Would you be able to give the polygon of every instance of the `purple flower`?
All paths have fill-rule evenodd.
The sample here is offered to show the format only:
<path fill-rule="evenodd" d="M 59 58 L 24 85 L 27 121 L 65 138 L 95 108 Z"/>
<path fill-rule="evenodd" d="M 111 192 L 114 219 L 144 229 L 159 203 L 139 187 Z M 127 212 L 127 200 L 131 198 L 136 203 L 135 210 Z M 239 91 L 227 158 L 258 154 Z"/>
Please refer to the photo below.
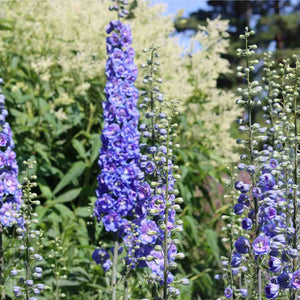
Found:
<path fill-rule="evenodd" d="M 8 227 L 10 227 L 15 224 L 18 224 L 18 219 L 20 219 L 19 215 L 20 205 L 16 203 L 10 202 L 5 202 L 0 209 L 1 222 L 3 226 Z"/>
<path fill-rule="evenodd" d="M 110 268 L 112 264 L 112 263 L 110 260 L 110 256 L 108 252 L 104 249 L 100 248 L 102 249 L 98 249 L 94 250 L 93 255 L 92 253 L 92 258 L 97 264 L 102 265 L 103 268 L 106 273 Z"/>
<path fill-rule="evenodd" d="M 253 252 L 258 255 L 268 254 L 267 253 L 269 252 L 270 248 L 270 242 L 268 238 L 269 237 L 263 236 L 258 236 L 254 241 L 252 245 L 253 249 Z"/>
<path fill-rule="evenodd" d="M 114 30 L 119 31 L 121 30 L 123 25 L 121 21 L 116 21 L 112 20 L 106 28 L 106 33 L 109 34 L 114 31 Z"/>
<path fill-rule="evenodd" d="M 260 188 L 258 187 L 254 187 L 252 191 L 252 194 L 253 198 L 259 199 L 261 195 L 262 192 Z"/>
<path fill-rule="evenodd" d="M 292 277 L 291 284 L 294 289 L 300 289 L 300 270 L 295 271 L 292 275 Z"/>
<path fill-rule="evenodd" d="M 235 247 L 237 252 L 241 254 L 245 254 L 249 252 L 250 248 L 250 245 L 248 240 L 242 236 L 242 237 L 239 238 L 235 243 Z"/>
<path fill-rule="evenodd" d="M 268 283 L 265 287 L 266 298 L 269 299 L 274 299 L 278 297 L 279 291 L 279 285 L 277 284 L 272 283 Z"/>
<path fill-rule="evenodd" d="M 151 189 L 148 183 L 146 182 L 143 183 L 139 185 L 137 190 L 138 196 L 138 200 L 142 201 L 143 202 L 149 198 L 151 194 Z"/>
<path fill-rule="evenodd" d="M 272 272 L 276 273 L 280 271 L 281 267 L 281 260 L 279 258 L 275 257 L 271 257 L 269 261 L 269 270 Z"/>
<path fill-rule="evenodd" d="M 116 33 L 112 33 L 112 35 L 111 36 L 107 38 L 107 44 L 113 48 L 110 49 L 114 49 L 114 47 L 119 47 L 121 44 L 120 38 L 118 34 Z M 110 54 L 112 52 L 111 50 Z"/>
<path fill-rule="evenodd" d="M 145 168 L 145 172 L 148 174 L 152 174 L 155 170 L 156 167 L 155 166 L 154 162 L 150 161 L 148 161 L 147 163 L 146 161 L 144 168 Z"/>
<path fill-rule="evenodd" d="M 231 263 L 232 267 L 238 267 L 241 263 L 243 258 L 242 255 L 237 252 L 234 252 L 232 256 Z"/>
<path fill-rule="evenodd" d="M 268 190 L 272 189 L 275 184 L 275 180 L 272 175 L 268 173 L 265 173 L 259 177 L 259 182 L 257 183 L 261 186 L 259 187 L 266 189 L 264 190 Z"/>
<path fill-rule="evenodd" d="M 7 144 L 7 136 L 5 134 L 1 133 L 0 134 L 0 145 L 1 147 L 5 147 Z"/>
<path fill-rule="evenodd" d="M 162 281 L 164 277 L 164 257 L 162 252 L 154 250 L 150 252 L 150 254 L 154 259 L 148 262 L 147 260 L 147 263 L 148 267 L 159 277 L 160 277 Z M 176 253 L 177 253 L 176 246 L 172 243 L 168 251 L 168 263 L 173 262 L 174 262 Z M 167 282 L 170 283 L 173 281 L 174 276 L 169 272 Z"/>
<path fill-rule="evenodd" d="M 275 169 L 277 167 L 278 163 L 279 162 L 275 159 L 271 159 L 270 162 L 270 164 L 271 168 Z"/>
<path fill-rule="evenodd" d="M 246 194 L 250 189 L 250 185 L 243 182 L 243 181 L 239 181 L 235 183 L 235 188 L 241 192 L 241 193 Z"/>
<path fill-rule="evenodd" d="M 271 249 L 273 250 L 277 250 L 282 248 L 286 243 L 286 239 L 284 234 L 279 234 L 275 235 L 275 236 L 271 238 Z M 276 228 L 275 226 L 274 231 Z"/>
<path fill-rule="evenodd" d="M 289 288 L 290 284 L 290 277 L 288 273 L 286 272 L 284 272 L 280 274 L 277 278 L 278 284 L 279 284 L 281 289 L 285 289 Z"/>
<path fill-rule="evenodd" d="M 155 243 L 157 239 L 157 235 L 154 233 L 158 232 L 158 228 L 155 222 L 144 219 L 143 219 L 140 225 L 139 229 L 140 233 L 139 238 L 140 239 L 142 244 L 155 244 Z"/>
<path fill-rule="evenodd" d="M 264 209 L 264 216 L 268 219 L 274 219 L 276 217 L 277 213 L 276 209 L 275 209 L 272 207 L 268 207 Z"/>
<path fill-rule="evenodd" d="M 242 228 L 245 230 L 249 231 L 252 227 L 252 220 L 249 218 L 244 218 L 241 223 L 242 224 Z"/>
<path fill-rule="evenodd" d="M 238 290 L 243 298 L 244 298 L 248 296 L 248 290 L 246 289 L 240 289 Z"/>
<path fill-rule="evenodd" d="M 244 205 L 239 203 L 237 203 L 236 205 L 235 203 L 233 210 L 234 208 L 234 213 L 237 215 L 241 215 L 243 213 L 244 209 Z"/>
<path fill-rule="evenodd" d="M 103 194 L 101 197 L 96 200 L 95 207 L 94 211 L 100 221 L 101 215 L 103 213 L 108 213 L 112 210 L 114 201 L 113 197 L 109 194 Z"/>
<path fill-rule="evenodd" d="M 132 39 L 130 25 L 125 25 L 119 21 L 111 21 L 106 30 L 110 35 L 107 39 L 108 58 L 105 71 L 107 78 L 107 82 L 105 88 L 106 99 L 103 103 L 104 126 L 101 137 L 102 143 L 98 163 L 101 169 L 101 173 L 98 177 L 98 187 L 96 191 L 97 199 L 95 203 L 94 213 L 99 223 L 102 220 L 106 231 L 118 232 L 120 234 L 127 234 L 128 226 L 127 220 L 132 217 L 135 213 L 141 216 L 145 214 L 145 209 L 143 209 L 143 204 L 150 196 L 150 187 L 143 183 L 144 176 L 138 165 L 140 156 L 139 143 L 139 139 L 140 135 L 137 128 L 139 119 L 139 114 L 137 108 L 138 91 L 134 85 L 137 74 L 137 70 L 133 62 L 134 50 L 128 47 Z"/>
<path fill-rule="evenodd" d="M 255 166 L 253 165 L 249 165 L 247 168 L 248 173 L 250 174 L 254 174 L 255 172 Z"/>
<path fill-rule="evenodd" d="M 105 215 L 102 220 L 103 220 L 104 228 L 105 226 L 106 231 L 110 231 L 114 232 L 118 231 L 120 223 L 120 217 L 115 213 L 110 213 L 112 214 Z"/>
<path fill-rule="evenodd" d="M 158 211 L 156 212 L 154 212 L 153 215 L 157 215 L 164 211 L 165 206 L 164 201 L 164 199 L 162 195 L 156 195 L 150 198 L 149 209 L 153 209 Z"/>
<path fill-rule="evenodd" d="M 224 294 L 227 299 L 231 299 L 233 295 L 233 292 L 231 288 L 230 287 L 226 287 L 224 291 Z"/>
<path fill-rule="evenodd" d="M 12 137 L 12 133 L 9 124 L 5 120 L 8 113 L 4 106 L 5 96 L 0 94 L 1 101 L 0 106 L 0 126 L 1 130 L 0 135 L 0 145 L 2 148 L 0 151 L 0 195 L 2 199 L 0 210 L 0 220 L 3 226 L 11 226 L 14 224 L 21 226 L 23 225 L 23 219 L 19 216 L 19 212 L 21 205 L 23 202 L 22 198 L 22 194 L 19 188 L 18 175 L 18 166 L 16 160 L 16 155 L 14 151 L 14 143 Z M 2 78 L 0 80 L 2 83 Z"/>
<path fill-rule="evenodd" d="M 249 200 L 249 196 L 244 194 L 240 194 L 239 198 L 238 199 L 238 203 L 244 204 Z"/>

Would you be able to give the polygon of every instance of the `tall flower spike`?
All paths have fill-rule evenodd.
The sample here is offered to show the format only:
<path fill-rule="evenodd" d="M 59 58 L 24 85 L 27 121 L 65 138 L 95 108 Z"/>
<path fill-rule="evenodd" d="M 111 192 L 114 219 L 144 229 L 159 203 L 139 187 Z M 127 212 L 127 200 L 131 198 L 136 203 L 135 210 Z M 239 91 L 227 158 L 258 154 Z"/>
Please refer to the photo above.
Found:
<path fill-rule="evenodd" d="M 246 86 L 245 88 L 237 88 L 241 98 L 236 103 L 244 106 L 247 114 L 246 119 L 238 119 L 239 129 L 245 137 L 244 139 L 238 139 L 236 143 L 244 146 L 243 153 L 240 158 L 242 162 L 238 165 L 238 169 L 245 170 L 248 174 L 250 181 L 240 180 L 235 183 L 235 188 L 240 194 L 238 198 L 238 203 L 234 206 L 234 210 L 237 215 L 242 215 L 247 212 L 247 217 L 241 224 L 245 231 L 243 235 L 238 238 L 235 243 L 235 251 L 233 254 L 232 261 L 236 261 L 239 256 L 242 263 L 241 265 L 253 270 L 255 275 L 248 278 L 251 291 L 248 293 L 262 300 L 261 257 L 255 253 L 256 238 L 260 238 L 261 231 L 260 216 L 260 195 L 261 191 L 257 184 L 257 175 L 259 171 L 259 151 L 255 149 L 259 140 L 266 141 L 264 133 L 266 129 L 260 127 L 260 125 L 254 122 L 254 107 L 260 105 L 259 95 L 262 89 L 258 82 L 252 80 L 252 73 L 258 61 L 250 59 L 257 47 L 256 45 L 249 45 L 249 37 L 255 33 L 250 31 L 246 27 L 245 34 L 239 37 L 245 41 L 245 49 L 237 49 L 237 55 L 245 58 L 246 62 L 246 66 L 242 67 L 238 67 L 238 76 L 244 79 Z M 251 230 L 255 232 L 253 234 L 254 240 L 251 246 L 250 235 Z"/>
<path fill-rule="evenodd" d="M 141 223 L 139 230 L 139 240 L 142 241 L 139 251 L 136 251 L 140 261 L 145 260 L 147 265 L 152 271 L 152 280 L 161 292 L 162 299 L 168 299 L 171 295 L 175 296 L 180 294 L 178 289 L 174 287 L 175 282 L 171 269 L 176 266 L 175 259 L 184 257 L 183 253 L 177 253 L 175 242 L 173 238 L 174 233 L 182 230 L 182 223 L 175 220 L 175 211 L 181 207 L 177 204 L 182 202 L 182 198 L 176 198 L 178 191 L 175 187 L 175 178 L 179 178 L 179 175 L 175 174 L 178 167 L 172 164 L 175 158 L 173 154 L 173 143 L 176 136 L 173 131 L 176 126 L 173 121 L 173 117 L 177 115 L 175 102 L 170 101 L 168 105 L 162 105 L 163 101 L 163 97 L 159 87 L 162 81 L 157 75 L 159 63 L 157 59 L 159 56 L 157 52 L 157 46 L 149 49 L 151 56 L 146 65 L 141 66 L 147 69 L 147 73 L 144 77 L 143 82 L 148 86 L 143 93 L 143 101 L 139 107 L 144 110 L 144 122 L 140 126 L 144 140 L 141 146 L 143 154 L 141 157 L 141 167 L 145 174 L 146 181 L 150 182 L 151 190 L 151 197 L 146 201 L 147 215 Z M 154 294 L 152 296 L 157 298 L 159 291 L 152 290 Z M 182 280 L 183 283 L 187 284 L 188 280 Z M 147 48 L 144 52 L 148 52 Z"/>
<path fill-rule="evenodd" d="M 21 191 L 19 188 L 18 175 L 19 170 L 16 159 L 16 155 L 14 151 L 15 144 L 12 138 L 12 133 L 8 122 L 5 120 L 8 113 L 4 106 L 5 100 L 5 96 L 2 94 L 0 94 L 0 219 L 2 226 L 9 227 L 15 224 L 22 225 L 22 219 L 20 218 L 18 213 L 22 204 Z M 0 84 L 4 80 L 0 79 Z"/>
<path fill-rule="evenodd" d="M 298 240 L 299 232 L 299 185 L 299 132 L 298 125 L 299 107 L 297 103 L 299 92 L 299 58 L 295 56 L 295 68 L 292 68 L 286 59 L 281 66 L 281 84 L 282 106 L 280 113 L 280 121 L 275 131 L 277 141 L 276 155 L 278 162 L 277 170 L 280 175 L 278 178 L 278 186 L 281 196 L 282 209 L 284 214 L 284 230 L 281 235 L 282 251 L 281 259 L 282 265 L 282 272 L 277 278 L 278 288 L 289 295 L 289 299 L 297 299 L 297 291 L 300 287 L 299 282 L 299 259 L 298 254 L 299 244 Z"/>
<path fill-rule="evenodd" d="M 126 8 L 127 4 L 128 6 L 128 1 L 126 0 L 112 0 L 112 2 L 115 2 L 115 5 L 111 5 L 109 8 L 109 10 L 114 11 L 114 10 L 117 11 L 118 15 L 118 18 L 124 18 L 127 14 L 128 16 L 129 12 Z"/>
<path fill-rule="evenodd" d="M 12 137 L 12 133 L 8 122 L 6 122 L 6 117 L 8 113 L 4 106 L 5 102 L 5 98 L 0 88 L 0 277 L 1 293 L 4 298 L 4 256 L 2 240 L 3 227 L 10 227 L 14 225 L 21 226 L 23 225 L 23 220 L 20 214 L 20 210 L 22 202 L 21 191 L 19 188 L 18 175 L 19 170 L 16 159 L 16 155 L 14 151 L 15 146 Z M 0 77 L 0 83 L 4 82 Z"/>
<path fill-rule="evenodd" d="M 102 172 L 98 177 L 98 187 L 96 191 L 97 200 L 95 204 L 94 213 L 98 220 L 102 222 L 106 231 L 114 233 L 113 259 L 111 264 L 105 248 L 94 252 L 93 257 L 97 263 L 101 263 L 106 271 L 112 266 L 112 299 L 116 299 L 116 286 L 117 262 L 119 247 L 119 238 L 124 238 L 125 244 L 132 229 L 132 221 L 144 215 L 143 204 L 146 196 L 141 192 L 143 188 L 142 181 L 144 176 L 139 167 L 140 152 L 139 147 L 139 139 L 140 135 L 138 130 L 139 114 L 137 107 L 138 91 L 134 84 L 138 74 L 138 70 L 134 63 L 135 51 L 131 46 L 132 38 L 130 26 L 119 21 L 110 21 L 106 29 L 108 36 L 106 40 L 108 59 L 106 65 L 106 72 L 107 82 L 105 88 L 106 100 L 102 104 L 103 108 L 104 126 L 101 137 L 102 145 L 98 162 Z M 117 5 L 112 8 L 118 10 L 120 18 L 120 10 L 125 5 L 127 1 L 117 1 Z"/>
<path fill-rule="evenodd" d="M 33 212 L 33 206 L 39 205 L 40 201 L 35 200 L 36 194 L 32 192 L 32 189 L 36 187 L 36 176 L 30 174 L 30 170 L 33 169 L 33 164 L 36 163 L 29 160 L 23 163 L 29 168 L 24 173 L 24 183 L 22 187 L 23 198 L 24 202 L 21 207 L 24 224 L 24 226 L 17 229 L 17 233 L 22 244 L 19 248 L 20 252 L 20 259 L 16 269 L 11 270 L 10 275 L 19 279 L 17 285 L 13 287 L 13 292 L 16 298 L 21 298 L 31 300 L 37 300 L 37 297 L 43 292 L 45 285 L 41 282 L 42 274 L 42 269 L 40 265 L 43 258 L 38 252 L 40 245 L 40 240 L 44 234 L 39 230 L 37 230 L 32 226 L 39 221 L 36 218 L 37 214 Z"/>
<path fill-rule="evenodd" d="M 227 244 L 227 245 L 230 250 L 230 257 L 221 257 L 222 273 L 221 275 L 218 274 L 214 276 L 217 281 L 223 279 L 225 285 L 224 296 L 228 299 L 232 299 L 234 292 L 237 297 L 240 296 L 244 299 L 248 294 L 248 290 L 244 287 L 246 287 L 245 280 L 243 273 L 247 271 L 247 267 L 242 265 L 243 259 L 242 255 L 238 253 L 235 249 L 234 243 L 240 236 L 244 234 L 242 229 L 249 230 L 252 228 L 252 220 L 248 218 L 244 218 L 241 222 L 239 215 L 236 215 L 235 203 L 234 200 L 237 196 L 237 192 L 234 188 L 234 184 L 237 178 L 238 172 L 238 168 L 235 167 L 236 170 L 231 167 L 231 175 L 230 179 L 225 183 L 228 188 L 228 194 L 224 195 L 224 198 L 231 199 L 231 204 L 230 209 L 227 215 L 223 215 L 222 218 L 227 226 L 222 227 L 221 232 L 226 235 L 222 238 L 222 242 Z M 243 224 L 241 229 L 240 222 Z"/>

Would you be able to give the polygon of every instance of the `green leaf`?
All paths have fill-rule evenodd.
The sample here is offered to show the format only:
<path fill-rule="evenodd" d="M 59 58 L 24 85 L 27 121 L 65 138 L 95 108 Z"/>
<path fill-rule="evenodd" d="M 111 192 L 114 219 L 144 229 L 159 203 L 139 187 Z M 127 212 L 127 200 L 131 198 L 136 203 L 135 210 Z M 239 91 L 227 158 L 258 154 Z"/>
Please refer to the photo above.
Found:
<path fill-rule="evenodd" d="M 86 151 L 82 142 L 76 139 L 73 139 L 72 142 L 73 147 L 74 147 L 80 156 L 81 157 L 84 159 L 86 159 L 87 155 Z"/>
<path fill-rule="evenodd" d="M 197 243 L 198 238 L 197 231 L 197 224 L 195 219 L 190 216 L 186 215 L 184 218 L 186 225 L 186 227 L 190 229 L 190 234 L 192 238 L 193 238 L 196 243 Z"/>
<path fill-rule="evenodd" d="M 81 193 L 82 189 L 83 188 L 77 188 L 66 192 L 66 193 L 60 195 L 53 201 L 57 202 L 62 203 L 70 202 L 76 198 Z"/>
<path fill-rule="evenodd" d="M 60 203 L 57 204 L 53 207 L 59 212 L 62 217 L 67 217 L 72 219 L 74 216 L 73 212 L 66 206 L 62 204 L 58 204 Z"/>
<path fill-rule="evenodd" d="M 208 244 L 211 249 L 211 251 L 217 260 L 221 259 L 220 258 L 220 251 L 218 245 L 218 234 L 214 231 L 210 229 L 206 229 L 205 232 L 206 236 L 206 240 Z"/>
<path fill-rule="evenodd" d="M 74 280 L 60 279 L 58 284 L 60 287 L 65 286 L 79 286 L 81 283 L 77 281 Z"/>
<path fill-rule="evenodd" d="M 70 270 L 71 273 L 78 273 L 85 276 L 86 278 L 87 276 L 87 279 L 91 280 L 91 278 L 89 274 L 84 268 L 78 266 L 76 267 L 72 267 Z"/>
<path fill-rule="evenodd" d="M 63 177 L 54 190 L 53 194 L 55 195 L 57 193 L 72 181 L 80 176 L 84 171 L 86 167 L 86 165 L 84 162 L 80 161 L 75 163 L 74 163 L 71 168 L 65 176 Z"/>
<path fill-rule="evenodd" d="M 79 207 L 75 210 L 75 214 L 78 216 L 83 218 L 88 217 L 92 214 L 90 207 L 86 206 L 88 207 Z"/>
<path fill-rule="evenodd" d="M 98 134 L 94 134 L 92 137 L 92 144 L 91 151 L 90 164 L 92 165 L 99 155 L 99 150 L 101 146 L 101 142 L 100 138 Z"/>
<path fill-rule="evenodd" d="M 38 176 L 37 182 L 39 187 L 42 192 L 42 193 L 47 199 L 51 199 L 52 197 L 52 192 L 50 188 L 47 184 L 45 180 L 44 180 L 39 177 Z"/>
<path fill-rule="evenodd" d="M 39 222 L 42 222 L 46 214 L 49 213 L 49 208 L 46 206 L 45 206 L 39 205 L 41 206 L 37 206 L 35 212 L 38 214 L 38 218 Z"/>

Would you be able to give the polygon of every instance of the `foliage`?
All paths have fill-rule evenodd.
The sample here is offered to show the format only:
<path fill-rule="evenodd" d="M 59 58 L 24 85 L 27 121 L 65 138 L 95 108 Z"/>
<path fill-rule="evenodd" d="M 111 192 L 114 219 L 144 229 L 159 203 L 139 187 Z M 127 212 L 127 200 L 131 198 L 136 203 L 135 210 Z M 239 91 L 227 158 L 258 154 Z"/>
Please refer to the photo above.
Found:
<path fill-rule="evenodd" d="M 252 0 L 242 1 L 234 0 L 226 1 L 206 0 L 209 9 L 200 9 L 190 14 L 188 18 L 184 18 L 179 15 L 175 21 L 175 26 L 178 31 L 183 31 L 189 29 L 197 31 L 199 24 L 203 25 L 207 18 L 216 19 L 219 15 L 223 19 L 230 21 L 230 46 L 227 52 L 224 56 L 229 60 L 232 65 L 236 66 L 240 63 L 240 59 L 236 57 L 235 53 L 240 44 L 238 38 L 246 26 L 251 27 L 256 33 L 254 40 L 259 47 L 265 50 L 274 50 L 275 59 L 278 63 L 284 59 L 289 58 L 293 54 L 299 54 L 300 45 L 298 37 L 299 31 L 299 16 L 300 6 L 298 1 L 262 0 L 264 1 Z M 233 74 L 226 74 L 225 71 L 218 81 L 220 87 L 230 88 L 240 83 Z"/>

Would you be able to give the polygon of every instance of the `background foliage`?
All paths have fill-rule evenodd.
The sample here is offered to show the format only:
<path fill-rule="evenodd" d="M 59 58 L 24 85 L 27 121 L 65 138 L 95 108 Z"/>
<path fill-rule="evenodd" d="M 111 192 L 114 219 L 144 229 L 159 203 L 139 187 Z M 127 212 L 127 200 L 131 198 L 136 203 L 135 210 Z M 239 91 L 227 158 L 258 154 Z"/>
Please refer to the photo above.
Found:
<path fill-rule="evenodd" d="M 207 0 L 206 3 L 208 7 L 204 9 L 199 9 L 194 11 L 186 18 L 179 15 L 175 21 L 175 26 L 177 30 L 181 32 L 189 29 L 194 31 L 198 31 L 198 26 L 205 23 L 207 18 L 216 18 L 219 16 L 223 19 L 229 20 L 230 46 L 227 52 L 223 56 L 229 60 L 232 65 L 237 66 L 240 59 L 236 57 L 236 49 L 240 47 L 239 35 L 243 33 L 245 26 L 247 26 L 256 32 L 254 41 L 262 50 L 270 50 L 274 52 L 274 59 L 278 62 L 290 57 L 294 54 L 299 55 L 300 51 L 299 33 L 300 29 L 299 19 L 300 11 L 300 2 L 291 0 L 247 0 L 243 1 L 235 0 L 222 1 L 216 0 Z M 224 72 L 219 78 L 218 83 L 219 87 L 232 88 L 238 84 L 235 73 L 229 74 Z"/>
<path fill-rule="evenodd" d="M 90 207 L 95 200 L 94 191 L 98 172 L 97 160 L 100 142 L 103 90 L 105 82 L 104 70 L 106 58 L 105 43 L 105 28 L 112 16 L 107 10 L 107 2 L 78 0 L 49 0 L 40 2 L 26 1 L 0 2 L 0 73 L 6 83 L 2 91 L 7 97 L 7 103 L 19 161 L 31 158 L 37 161 L 38 193 L 43 204 L 37 208 L 41 228 L 45 231 L 42 254 L 52 266 L 46 273 L 46 284 L 51 288 L 44 296 L 51 300 L 57 288 L 68 299 L 102 299 L 107 292 L 107 286 L 102 269 L 91 261 L 91 253 L 101 239 L 102 244 L 106 243 L 105 233 L 93 221 Z M 143 48 L 160 44 L 161 77 L 164 81 L 163 87 L 166 98 L 180 99 L 179 142 L 182 146 L 178 154 L 182 177 L 179 187 L 185 202 L 181 216 L 185 228 L 180 246 L 187 256 L 180 267 L 180 272 L 191 279 L 191 285 L 182 291 L 182 299 L 211 299 L 216 297 L 221 290 L 214 285 L 213 275 L 217 273 L 219 257 L 223 250 L 218 234 L 220 212 L 227 208 L 222 199 L 223 189 L 220 183 L 225 172 L 225 158 L 234 157 L 233 140 L 230 136 L 229 129 L 233 121 L 240 112 L 232 109 L 234 105 L 233 92 L 217 89 L 217 83 L 220 73 L 230 73 L 228 61 L 221 57 L 229 45 L 227 30 L 228 22 L 217 19 L 201 26 L 193 39 L 195 46 L 201 42 L 201 50 L 190 49 L 189 54 L 183 55 L 183 49 L 172 35 L 175 29 L 171 18 L 162 14 L 164 7 L 160 5 L 151 6 L 145 1 L 137 1 L 132 8 L 131 17 L 128 21 L 132 27 L 136 52 L 136 63 L 139 67 L 144 61 Z M 13 253 L 8 253 L 6 259 L 10 258 Z M 140 283 L 132 282 L 137 288 Z"/>

